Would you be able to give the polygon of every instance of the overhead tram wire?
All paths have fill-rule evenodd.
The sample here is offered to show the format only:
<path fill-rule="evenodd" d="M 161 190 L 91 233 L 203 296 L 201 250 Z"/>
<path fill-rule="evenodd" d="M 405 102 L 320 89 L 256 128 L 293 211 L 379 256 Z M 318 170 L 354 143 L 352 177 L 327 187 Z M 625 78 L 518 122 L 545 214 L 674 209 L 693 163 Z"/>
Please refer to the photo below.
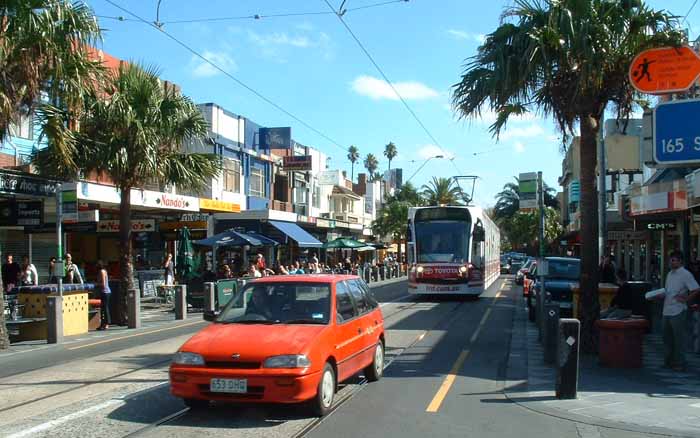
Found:
<path fill-rule="evenodd" d="M 433 142 L 443 153 L 443 155 L 452 155 L 446 153 L 444 149 L 426 126 L 413 110 L 404 98 L 403 98 L 394 85 L 357 36 L 343 18 L 344 12 L 335 10 L 328 0 L 324 0 L 329 9 L 333 12 L 367 57 L 375 68 L 397 96 L 407 110 L 427 135 Z M 383 3 L 386 4 L 393 2 L 403 2 L 408 0 L 393 0 L 390 2 Z M 459 170 L 453 160 L 450 161 L 459 174 Z M 344 11 L 350 11 L 350 9 Z"/>
<path fill-rule="evenodd" d="M 106 0 L 108 3 L 151 27 L 160 32 L 198 58 L 204 61 L 239 85 L 278 110 L 334 145 L 346 152 L 348 149 L 321 131 L 315 128 L 303 120 L 269 98 L 262 94 L 207 58 L 185 43 L 155 24 L 150 22 L 131 11 L 121 6 L 112 0 Z"/>
<path fill-rule="evenodd" d="M 682 24 L 686 22 L 688 17 L 697 4 L 698 2 L 698 0 L 694 0 L 694 1 L 685 15 L 681 23 Z"/>

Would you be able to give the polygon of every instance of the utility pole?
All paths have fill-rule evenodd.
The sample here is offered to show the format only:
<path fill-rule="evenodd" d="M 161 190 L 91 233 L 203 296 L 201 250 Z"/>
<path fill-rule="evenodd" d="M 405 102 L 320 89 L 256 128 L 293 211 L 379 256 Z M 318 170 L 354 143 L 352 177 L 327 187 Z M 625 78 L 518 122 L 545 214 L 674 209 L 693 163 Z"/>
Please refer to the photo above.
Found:
<path fill-rule="evenodd" d="M 63 271 L 64 267 L 63 262 L 63 248 L 62 250 L 63 242 L 62 217 L 63 213 L 62 211 L 63 207 L 62 194 L 62 186 L 59 182 L 56 187 L 56 201 L 57 205 L 56 212 L 56 222 L 57 244 L 57 262 L 54 268 L 57 271 L 53 273 L 56 276 L 58 284 L 58 292 L 59 296 L 63 296 Z"/>
<path fill-rule="evenodd" d="M 599 169 L 598 180 L 598 228 L 599 232 L 598 241 L 598 253 L 601 257 L 606 254 L 607 238 L 607 228 L 606 213 L 607 201 L 606 178 L 607 169 L 604 136 L 604 117 L 598 132 L 599 136 L 598 143 L 598 165 Z"/>
<path fill-rule="evenodd" d="M 545 257 L 545 244 L 544 240 L 545 232 L 545 216 L 544 193 L 544 187 L 542 173 L 541 171 L 538 171 L 537 176 L 537 181 L 539 216 L 539 253 L 540 257 Z"/>

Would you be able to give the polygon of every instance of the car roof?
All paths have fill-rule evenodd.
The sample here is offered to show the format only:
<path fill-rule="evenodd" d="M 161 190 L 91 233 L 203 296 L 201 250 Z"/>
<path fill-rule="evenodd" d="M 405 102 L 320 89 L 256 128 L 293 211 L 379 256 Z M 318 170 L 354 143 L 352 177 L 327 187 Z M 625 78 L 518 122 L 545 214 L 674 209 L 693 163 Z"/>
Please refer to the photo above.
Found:
<path fill-rule="evenodd" d="M 323 274 L 292 274 L 288 275 L 279 275 L 257 278 L 249 282 L 262 283 L 279 283 L 283 282 L 287 283 L 292 282 L 315 283 L 332 283 L 345 280 L 356 279 L 360 278 L 356 275 L 345 275 Z"/>
<path fill-rule="evenodd" d="M 580 260 L 579 258 L 567 257 L 546 257 L 545 259 L 549 261 L 557 261 L 576 262 L 580 262 Z"/>

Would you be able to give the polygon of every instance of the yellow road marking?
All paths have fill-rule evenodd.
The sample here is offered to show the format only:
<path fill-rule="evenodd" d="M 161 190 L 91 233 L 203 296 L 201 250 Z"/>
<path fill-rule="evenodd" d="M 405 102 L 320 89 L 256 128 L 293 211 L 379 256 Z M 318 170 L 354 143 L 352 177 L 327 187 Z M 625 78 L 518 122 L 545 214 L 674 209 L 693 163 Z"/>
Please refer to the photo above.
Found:
<path fill-rule="evenodd" d="M 456 375 L 460 370 L 469 354 L 469 350 L 463 350 L 460 354 L 449 373 L 444 380 L 431 402 L 427 407 L 426 412 L 433 413 L 437 412 L 454 382 Z"/>
<path fill-rule="evenodd" d="M 166 331 L 189 326 L 202 323 L 204 321 L 195 321 L 190 323 L 169 327 L 150 331 L 146 332 L 137 333 L 130 335 L 108 339 L 92 343 L 69 348 L 67 350 L 76 350 L 93 346 L 107 343 L 120 340 L 151 334 Z"/>
<path fill-rule="evenodd" d="M 470 339 L 470 343 L 474 343 L 478 337 L 479 334 L 481 329 L 485 323 L 489 316 L 491 312 L 491 308 L 489 307 L 484 314 L 476 330 Z"/>

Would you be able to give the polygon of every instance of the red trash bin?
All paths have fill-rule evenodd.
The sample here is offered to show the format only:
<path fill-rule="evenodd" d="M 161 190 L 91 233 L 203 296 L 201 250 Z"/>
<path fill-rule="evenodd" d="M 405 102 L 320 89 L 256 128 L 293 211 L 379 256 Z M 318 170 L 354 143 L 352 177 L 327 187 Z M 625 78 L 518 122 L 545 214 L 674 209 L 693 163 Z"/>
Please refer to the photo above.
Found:
<path fill-rule="evenodd" d="M 639 368 L 642 366 L 643 350 L 643 337 L 648 326 L 648 321 L 641 319 L 626 319 L 624 320 L 600 320 L 596 321 L 596 326 L 599 330 L 599 358 L 601 365 L 616 368 Z"/>

